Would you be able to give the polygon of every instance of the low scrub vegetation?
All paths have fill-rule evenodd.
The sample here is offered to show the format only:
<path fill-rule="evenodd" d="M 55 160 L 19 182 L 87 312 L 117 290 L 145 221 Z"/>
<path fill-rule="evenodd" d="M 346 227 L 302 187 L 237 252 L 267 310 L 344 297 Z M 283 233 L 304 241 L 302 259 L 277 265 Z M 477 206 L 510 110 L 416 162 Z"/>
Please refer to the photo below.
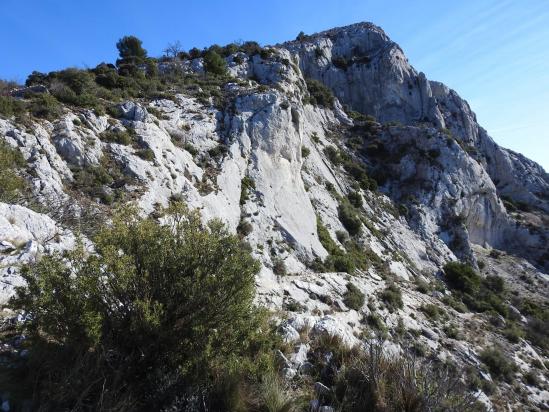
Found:
<path fill-rule="evenodd" d="M 362 223 L 356 210 L 349 201 L 344 201 L 339 204 L 338 210 L 338 215 L 341 222 L 345 228 L 351 236 L 355 236 L 360 235 L 362 228 Z"/>
<path fill-rule="evenodd" d="M 366 350 L 350 349 L 334 338 L 329 346 L 326 337 L 315 352 L 319 360 L 324 355 L 331 352 L 332 356 L 324 356 L 325 365 L 319 372 L 320 381 L 330 390 L 323 395 L 324 404 L 330 404 L 336 411 L 349 412 L 418 411 L 484 411 L 483 406 L 477 403 L 475 396 L 469 394 L 466 387 L 460 380 L 460 374 L 446 366 L 423 363 L 414 355 L 406 352 L 401 356 L 390 355 L 384 352 L 383 345 L 376 341 L 369 342 Z"/>
<path fill-rule="evenodd" d="M 18 173 L 18 171 L 26 166 L 26 163 L 20 151 L 8 145 L 4 140 L 0 140 L 0 201 L 9 203 L 15 201 L 22 193 L 26 186 L 25 181 Z"/>
<path fill-rule="evenodd" d="M 334 97 L 330 89 L 329 89 L 323 84 L 317 80 L 313 79 L 306 79 L 307 89 L 309 92 L 309 98 L 306 103 L 323 107 L 329 108 L 333 105 Z"/>
<path fill-rule="evenodd" d="M 369 258 L 371 255 L 367 253 L 368 251 L 355 240 L 340 238 L 344 248 L 339 247 L 332 238 L 328 230 L 322 223 L 319 217 L 317 217 L 317 230 L 320 241 L 324 248 L 328 251 L 329 255 L 323 262 L 318 259 L 313 262 L 311 266 L 315 270 L 319 272 L 327 272 L 331 271 L 342 272 L 353 274 L 356 269 L 366 270 L 369 265 Z"/>
<path fill-rule="evenodd" d="M 357 311 L 361 309 L 364 304 L 365 296 L 353 283 L 350 282 L 346 284 L 347 290 L 344 295 L 344 302 L 346 306 Z"/>
<path fill-rule="evenodd" d="M 510 382 L 512 379 L 517 369 L 516 364 L 498 348 L 490 348 L 483 351 L 480 356 L 481 361 L 485 364 L 493 378 Z"/>
<path fill-rule="evenodd" d="M 391 283 L 381 292 L 381 298 L 391 312 L 403 308 L 402 293 L 399 287 L 395 283 Z"/>
<path fill-rule="evenodd" d="M 508 306 L 504 303 L 505 293 L 505 285 L 503 279 L 497 276 L 489 276 L 483 278 L 475 272 L 473 268 L 466 264 L 457 262 L 449 262 L 444 267 L 445 280 L 449 287 L 454 290 L 469 309 L 478 312 L 495 311 L 504 317 L 508 317 Z"/>

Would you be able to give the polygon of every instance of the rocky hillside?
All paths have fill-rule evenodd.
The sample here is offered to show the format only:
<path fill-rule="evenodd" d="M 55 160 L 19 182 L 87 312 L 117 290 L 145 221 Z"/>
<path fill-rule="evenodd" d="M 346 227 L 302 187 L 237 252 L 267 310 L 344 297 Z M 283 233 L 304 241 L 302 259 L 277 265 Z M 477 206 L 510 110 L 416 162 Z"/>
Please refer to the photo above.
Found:
<path fill-rule="evenodd" d="M 134 200 L 145 214 L 154 214 L 174 200 L 182 200 L 208 220 L 218 217 L 249 243 L 262 268 L 256 280 L 257 302 L 280 313 L 280 330 L 292 350 L 283 355 L 285 377 L 295 379 L 311 367 L 310 340 L 321 334 L 338 335 L 349 345 L 360 345 L 371 336 L 382 336 L 389 351 L 411 350 L 421 358 L 456 364 L 471 376 L 472 390 L 489 410 L 541 410 L 549 407 L 548 277 L 549 265 L 549 175 L 536 163 L 497 144 L 478 123 L 468 104 L 454 91 L 414 70 L 401 49 L 378 26 L 360 22 L 263 49 L 250 43 L 222 49 L 227 72 L 214 77 L 211 59 L 202 52 L 154 61 L 155 90 L 143 79 L 136 94 L 119 85 L 123 76 L 109 65 L 100 65 L 79 79 L 78 72 L 30 76 L 27 89 L 20 89 L 3 98 L 0 128 L 2 171 L 18 187 L 0 192 L 0 251 L 1 303 L 5 303 L 20 283 L 19 268 L 42 255 L 73 248 L 77 232 L 91 239 L 96 225 L 108 219 L 113 208 Z M 463 286 L 463 278 L 474 279 L 480 286 L 471 292 Z M 88 98 L 89 81 L 93 82 L 94 100 Z M 502 374 L 499 362 L 505 362 L 511 372 Z"/>

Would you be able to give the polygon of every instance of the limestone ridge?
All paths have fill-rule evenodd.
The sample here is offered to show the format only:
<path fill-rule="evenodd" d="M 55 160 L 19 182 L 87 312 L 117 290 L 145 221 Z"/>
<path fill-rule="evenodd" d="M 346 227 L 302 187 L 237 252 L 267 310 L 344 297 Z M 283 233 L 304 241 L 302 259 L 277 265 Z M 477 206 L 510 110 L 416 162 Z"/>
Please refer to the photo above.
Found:
<path fill-rule="evenodd" d="M 456 152 L 450 156 L 449 162 L 442 163 L 443 174 L 450 175 L 468 170 L 472 175 L 458 179 L 465 184 L 465 201 L 458 201 L 452 212 L 465 218 L 469 236 L 472 242 L 502 248 L 515 248 L 508 239 L 518 240 L 519 250 L 525 243 L 523 229 L 519 229 L 517 239 L 515 222 L 509 222 L 498 196 L 503 196 L 545 211 L 549 211 L 549 176 L 540 166 L 521 155 L 498 146 L 478 123 L 467 102 L 460 98 L 458 94 L 441 83 L 427 80 L 423 73 L 419 73 L 411 66 L 398 45 L 390 40 L 380 28 L 370 23 L 360 23 L 351 26 L 330 30 L 310 36 L 302 41 L 293 41 L 282 45 L 294 54 L 304 75 L 318 80 L 330 88 L 340 102 L 362 113 L 372 115 L 380 122 L 397 122 L 405 126 L 418 127 L 429 125 L 448 132 L 469 155 L 462 159 L 471 165 L 457 164 Z M 404 180 L 416 177 L 416 182 L 425 178 L 434 183 L 441 180 L 433 176 L 421 176 L 422 171 L 417 169 L 417 157 L 398 164 L 400 171 L 399 184 L 394 185 L 393 195 L 400 199 L 403 193 L 410 191 Z M 408 128 L 405 133 L 396 133 L 387 143 L 394 148 L 405 135 L 414 129 Z M 432 144 L 424 150 L 438 150 Z M 445 190 L 453 197 L 451 188 L 446 186 Z M 439 203 L 435 209 L 442 211 Z M 545 242 L 547 231 L 541 239 Z M 432 203 L 428 197 L 426 204 Z"/>
<path fill-rule="evenodd" d="M 19 266 L 41 255 L 74 247 L 74 220 L 80 232 L 87 233 L 85 209 L 107 213 L 116 200 L 135 201 L 144 212 L 151 215 L 174 199 L 184 200 L 190 207 L 200 209 L 204 220 L 219 218 L 248 242 L 262 267 L 257 283 L 257 302 L 289 313 L 282 328 L 289 342 L 305 327 L 313 333 L 337 334 L 349 343 L 357 343 L 365 322 L 378 312 L 390 332 L 403 322 L 407 328 L 420 331 L 416 338 L 442 358 L 478 366 L 479 342 L 502 341 L 501 333 L 492 331 L 488 318 L 479 314 L 461 313 L 446 305 L 452 293 L 438 290 L 443 265 L 449 261 L 464 260 L 487 275 L 496 273 L 527 296 L 546 301 L 549 264 L 549 176 L 541 166 L 519 154 L 498 146 L 479 125 L 467 102 L 443 84 L 429 80 L 410 65 L 400 48 L 377 25 L 361 23 L 315 34 L 249 54 L 239 51 L 225 58 L 231 79 L 216 89 L 220 101 L 180 92 L 171 99 L 132 99 L 116 105 L 116 113 L 102 114 L 68 104 L 56 120 L 33 119 L 23 124 L 12 117 L 0 118 L 0 138 L 23 155 L 28 167 L 20 172 L 29 184 L 33 202 L 22 201 L 19 205 L 0 204 L 0 302 L 5 302 L 19 283 Z M 439 330 L 420 309 L 428 305 L 445 307 L 450 321 L 463 328 L 464 340 L 457 340 Z M 204 70 L 203 58 L 158 62 L 159 73 L 202 74 Z M 398 311 L 387 310 L 382 292 L 393 282 L 401 286 L 403 305 Z M 356 310 L 344 304 L 349 280 L 372 302 Z M 541 359 L 544 355 L 523 339 L 508 349 Z M 549 391 L 529 389 L 535 403 L 549 400 Z M 314 94 L 323 85 L 333 92 L 335 99 Z M 352 267 L 336 260 L 343 253 L 355 260 Z M 428 284 L 430 292 L 417 292 L 415 283 Z M 299 370 L 299 360 L 290 359 L 289 370 Z"/>
<path fill-rule="evenodd" d="M 477 123 L 475 114 L 471 110 L 467 102 L 460 98 L 458 94 L 440 82 L 426 80 L 424 73 L 419 73 L 410 65 L 401 48 L 387 37 L 383 30 L 370 23 L 361 23 L 350 26 L 326 31 L 312 36 L 303 42 L 294 41 L 281 45 L 299 57 L 299 65 L 305 76 L 320 80 L 331 89 L 341 102 L 362 113 L 370 114 L 382 122 L 396 121 L 406 125 L 416 125 L 427 121 L 436 127 L 449 129 L 455 138 L 464 144 L 476 148 L 481 156 L 481 163 L 489 174 L 500 193 L 518 201 L 526 202 L 547 211 L 549 207 L 549 201 L 545 196 L 549 187 L 549 176 L 539 165 L 517 154 L 498 146 Z"/>

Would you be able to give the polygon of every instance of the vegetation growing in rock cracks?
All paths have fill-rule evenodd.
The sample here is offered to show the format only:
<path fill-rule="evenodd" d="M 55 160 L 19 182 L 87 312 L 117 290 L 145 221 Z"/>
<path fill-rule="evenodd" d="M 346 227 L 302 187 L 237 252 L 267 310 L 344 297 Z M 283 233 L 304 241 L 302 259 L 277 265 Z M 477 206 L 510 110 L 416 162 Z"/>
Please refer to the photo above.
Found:
<path fill-rule="evenodd" d="M 17 174 L 17 170 L 25 166 L 26 163 L 20 151 L 10 146 L 4 141 L 0 139 L 0 201 L 7 202 L 13 202 L 17 197 L 25 189 L 25 180 Z"/>
<path fill-rule="evenodd" d="M 322 223 L 317 215 L 317 229 L 319 240 L 329 255 L 323 262 L 318 259 L 312 262 L 311 267 L 315 270 L 321 272 L 333 271 L 353 274 L 356 269 L 366 270 L 369 266 L 371 254 L 355 240 L 350 239 L 346 240 L 342 239 L 343 248 L 339 247 L 332 238 L 328 230 Z"/>
<path fill-rule="evenodd" d="M 364 304 L 365 296 L 353 283 L 349 282 L 346 286 L 347 289 L 344 295 L 344 303 L 350 308 L 359 311 Z"/>
<path fill-rule="evenodd" d="M 329 89 L 323 84 L 317 80 L 313 79 L 306 79 L 307 88 L 309 92 L 309 96 L 308 103 L 319 106 L 328 108 L 331 107 L 334 101 L 334 97 L 330 89 Z"/>

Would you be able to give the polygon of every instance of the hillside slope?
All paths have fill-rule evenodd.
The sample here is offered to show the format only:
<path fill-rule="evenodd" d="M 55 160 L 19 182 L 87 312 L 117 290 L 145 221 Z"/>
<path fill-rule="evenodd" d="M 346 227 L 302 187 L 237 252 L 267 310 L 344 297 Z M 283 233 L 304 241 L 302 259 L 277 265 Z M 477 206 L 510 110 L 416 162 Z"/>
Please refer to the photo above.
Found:
<path fill-rule="evenodd" d="M 468 104 L 454 91 L 414 70 L 400 49 L 379 27 L 363 22 L 252 52 L 236 51 L 226 57 L 229 77 L 206 80 L 203 57 L 158 62 L 159 77 L 186 79 L 184 85 L 159 98 L 145 96 L 109 102 L 107 113 L 68 103 L 52 118 L 0 116 L 0 139 L 23 156 L 25 164 L 16 171 L 28 184 L 26 195 L 0 205 L 0 249 L 1 303 L 5 303 L 20 282 L 19 266 L 43 254 L 74 247 L 76 231 L 91 236 L 96 225 L 109 217 L 112 207 L 133 200 L 148 215 L 176 198 L 201 211 L 204 220 L 219 218 L 246 240 L 263 266 L 257 280 L 257 302 L 285 313 L 281 328 L 287 341 L 295 343 L 295 353 L 288 355 L 287 376 L 299 374 L 307 362 L 308 342 L 300 335 L 335 334 L 352 346 L 375 334 L 382 334 L 391 349 L 412 348 L 421 356 L 473 368 L 481 381 L 494 381 L 480 355 L 484 348 L 496 346 L 518 365 L 513 381 L 500 381 L 490 392 L 488 383 L 474 388 L 485 405 L 499 409 L 528 405 L 542 410 L 549 403 L 547 319 L 531 310 L 531 306 L 547 312 L 549 271 L 549 175 L 533 161 L 498 146 L 478 123 Z M 497 274 L 507 286 L 487 294 L 486 302 L 470 302 L 481 298 L 464 296 L 450 288 L 442 271 L 446 263 L 459 260 L 468 263 L 485 279 Z M 349 282 L 366 295 L 366 302 L 352 309 L 348 302 Z M 535 384 L 524 378 L 533 372 L 539 377 Z"/>

